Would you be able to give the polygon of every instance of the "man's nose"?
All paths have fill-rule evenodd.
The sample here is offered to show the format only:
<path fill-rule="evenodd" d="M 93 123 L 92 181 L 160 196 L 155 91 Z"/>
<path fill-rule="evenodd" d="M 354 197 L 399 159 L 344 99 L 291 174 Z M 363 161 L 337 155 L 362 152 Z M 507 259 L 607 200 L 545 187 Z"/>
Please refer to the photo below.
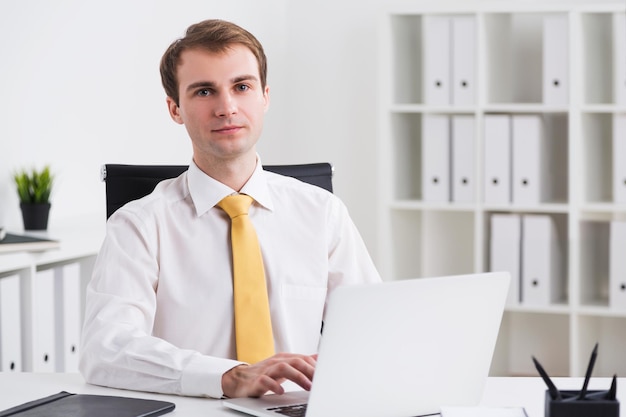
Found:
<path fill-rule="evenodd" d="M 227 117 L 237 113 L 237 108 L 236 101 L 232 94 L 228 93 L 220 94 L 220 99 L 217 106 L 216 111 L 216 116 L 221 117 Z"/>

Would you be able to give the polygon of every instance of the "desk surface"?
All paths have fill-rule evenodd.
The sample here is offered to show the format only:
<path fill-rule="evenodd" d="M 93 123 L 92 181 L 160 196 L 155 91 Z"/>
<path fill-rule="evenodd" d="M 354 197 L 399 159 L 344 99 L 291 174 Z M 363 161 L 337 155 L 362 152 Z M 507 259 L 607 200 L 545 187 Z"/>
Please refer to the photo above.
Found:
<path fill-rule="evenodd" d="M 0 372 L 0 411 L 32 400 L 64 391 L 75 393 L 124 396 L 129 397 L 157 399 L 176 403 L 175 411 L 166 415 L 192 417 L 221 417 L 243 416 L 242 414 L 223 408 L 220 400 L 201 398 L 184 397 L 113 389 L 86 384 L 80 374 L 69 374 L 53 373 L 45 374 Z M 545 386 L 540 378 L 488 378 L 481 405 L 488 406 L 524 406 L 529 417 L 544 417 L 543 403 Z M 579 389 L 582 385 L 582 378 L 556 378 L 555 383 L 559 389 Z M 589 384 L 589 389 L 608 389 L 611 380 L 607 378 L 593 378 Z M 621 378 L 618 382 L 618 398 L 622 399 L 626 398 L 626 378 Z M 626 416 L 625 412 L 621 410 L 620 416 Z"/>

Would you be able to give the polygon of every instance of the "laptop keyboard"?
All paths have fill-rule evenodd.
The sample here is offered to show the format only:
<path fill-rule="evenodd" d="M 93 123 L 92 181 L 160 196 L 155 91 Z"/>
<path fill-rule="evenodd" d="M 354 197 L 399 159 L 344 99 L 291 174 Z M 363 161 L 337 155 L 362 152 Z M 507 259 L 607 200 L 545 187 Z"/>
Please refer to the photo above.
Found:
<path fill-rule="evenodd" d="M 285 406 L 275 407 L 266 409 L 269 411 L 272 411 L 276 413 L 290 417 L 304 417 L 306 413 L 307 405 L 306 403 L 302 404 L 296 404 Z"/>

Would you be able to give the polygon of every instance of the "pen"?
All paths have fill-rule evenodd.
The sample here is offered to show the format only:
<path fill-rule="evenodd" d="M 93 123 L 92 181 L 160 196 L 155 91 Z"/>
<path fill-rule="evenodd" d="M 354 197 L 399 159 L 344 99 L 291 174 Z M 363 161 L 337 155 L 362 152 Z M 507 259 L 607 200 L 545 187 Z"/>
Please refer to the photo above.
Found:
<path fill-rule="evenodd" d="M 616 381 L 617 376 L 618 375 L 614 374 L 609 392 L 607 396 L 608 399 L 611 400 L 615 400 L 616 398 L 616 389 L 617 379 Z"/>
<path fill-rule="evenodd" d="M 532 359 L 540 375 L 546 384 L 549 390 L 550 395 L 553 400 L 561 400 L 561 395 L 560 393 L 545 371 L 544 369 L 533 355 Z"/>
<path fill-rule="evenodd" d="M 579 394 L 578 399 L 584 399 L 586 395 L 589 381 L 590 379 L 595 362 L 597 355 L 598 344 L 597 342 L 592 352 L 586 373 L 582 389 Z"/>

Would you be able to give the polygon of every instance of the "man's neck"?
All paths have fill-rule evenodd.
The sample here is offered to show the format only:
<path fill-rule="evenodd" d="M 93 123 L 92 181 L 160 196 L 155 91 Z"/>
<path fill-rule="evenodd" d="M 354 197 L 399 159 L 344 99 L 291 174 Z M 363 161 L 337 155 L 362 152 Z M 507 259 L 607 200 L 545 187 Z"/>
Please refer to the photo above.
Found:
<path fill-rule="evenodd" d="M 199 168 L 206 174 L 236 191 L 240 191 L 247 182 L 254 172 L 257 162 L 256 152 L 251 157 L 249 156 L 224 160 L 213 160 L 209 161 L 198 158 L 194 155 L 194 161 Z"/>

